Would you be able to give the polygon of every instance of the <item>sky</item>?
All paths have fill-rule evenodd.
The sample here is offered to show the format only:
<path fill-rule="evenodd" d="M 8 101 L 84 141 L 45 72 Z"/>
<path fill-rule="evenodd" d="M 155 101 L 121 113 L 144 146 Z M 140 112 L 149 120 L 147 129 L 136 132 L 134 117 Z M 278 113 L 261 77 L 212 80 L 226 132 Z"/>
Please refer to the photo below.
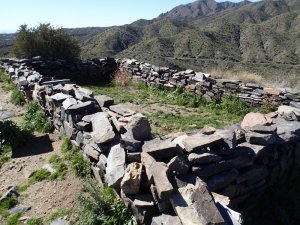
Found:
<path fill-rule="evenodd" d="M 187 4 L 196 0 L 112 0 L 9 0 L 0 0 L 1 5 L 0 18 L 0 33 L 8 33 L 15 32 L 21 24 L 27 24 L 31 27 L 36 26 L 40 23 L 50 23 L 56 27 L 74 28 L 77 27 L 90 27 L 94 26 L 99 27 L 104 27 L 108 26 L 129 24 L 139 19 L 152 19 L 156 17 L 161 13 L 166 12 L 181 4 Z M 233 2 L 238 2 L 241 0 L 230 0 Z M 221 2 L 225 0 L 215 0 Z M 255 2 L 259 0 L 251 0 Z"/>

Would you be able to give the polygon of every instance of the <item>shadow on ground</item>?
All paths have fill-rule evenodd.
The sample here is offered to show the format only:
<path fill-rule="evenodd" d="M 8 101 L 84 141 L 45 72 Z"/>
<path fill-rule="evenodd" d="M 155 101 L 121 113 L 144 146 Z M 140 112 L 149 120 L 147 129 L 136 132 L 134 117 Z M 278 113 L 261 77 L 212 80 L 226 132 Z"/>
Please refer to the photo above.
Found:
<path fill-rule="evenodd" d="M 36 155 L 39 155 L 51 152 L 54 150 L 51 143 L 52 143 L 48 134 L 44 134 L 46 135 L 42 135 L 36 136 L 26 144 L 26 146 L 13 150 L 12 154 L 12 158 L 18 158 Z"/>

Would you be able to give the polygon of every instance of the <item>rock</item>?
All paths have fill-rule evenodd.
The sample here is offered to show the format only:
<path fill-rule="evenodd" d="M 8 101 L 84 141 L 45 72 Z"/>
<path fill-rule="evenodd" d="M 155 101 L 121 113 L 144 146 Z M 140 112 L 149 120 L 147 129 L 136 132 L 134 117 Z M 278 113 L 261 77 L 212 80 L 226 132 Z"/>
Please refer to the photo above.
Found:
<path fill-rule="evenodd" d="M 172 207 L 170 202 L 169 199 L 161 200 L 158 195 L 157 188 L 152 184 L 150 187 L 151 192 L 156 205 L 157 205 L 159 212 L 164 212 L 170 210 Z"/>
<path fill-rule="evenodd" d="M 42 168 L 47 170 L 48 171 L 52 174 L 56 172 L 56 171 L 51 164 L 47 163 L 48 164 L 44 164 L 42 167 Z"/>
<path fill-rule="evenodd" d="M 120 184 L 124 175 L 125 171 L 126 159 L 125 150 L 118 145 L 114 145 L 111 149 L 107 159 L 106 175 L 106 179 L 109 186 L 112 186 L 118 190 L 120 189 Z"/>
<path fill-rule="evenodd" d="M 72 97 L 71 95 L 67 95 L 62 93 L 58 93 L 56 94 L 55 94 L 51 96 L 50 95 L 50 99 L 52 99 L 56 101 L 61 101 L 61 102 L 69 98 L 73 98 Z"/>
<path fill-rule="evenodd" d="M 90 157 L 96 160 L 97 161 L 99 160 L 100 152 L 96 150 L 90 145 L 85 145 L 83 149 L 84 153 Z"/>
<path fill-rule="evenodd" d="M 94 104 L 92 101 L 88 101 L 84 102 L 81 102 L 77 104 L 70 106 L 66 111 L 67 114 L 76 115 L 85 115 L 94 111 L 95 111 Z"/>
<path fill-rule="evenodd" d="M 298 142 L 299 142 L 300 138 L 300 123 L 296 121 L 287 121 L 283 119 L 278 119 L 276 120 L 277 130 L 277 134 L 279 137 L 277 142 L 279 143 L 283 143 L 291 141 Z"/>
<path fill-rule="evenodd" d="M 186 134 L 182 134 L 184 135 L 181 135 L 177 137 L 173 140 L 171 141 L 176 144 L 177 144 L 183 151 L 185 147 L 183 143 L 183 140 L 189 136 Z"/>
<path fill-rule="evenodd" d="M 63 218 L 59 218 L 55 220 L 50 223 L 50 225 L 70 225 L 70 222 Z"/>
<path fill-rule="evenodd" d="M 142 195 L 144 194 L 140 194 L 136 195 L 133 203 L 135 207 L 144 208 L 150 208 L 148 207 L 153 208 L 154 206 L 154 201 L 151 195 L 150 194 L 144 195 L 146 194 Z"/>
<path fill-rule="evenodd" d="M 113 105 L 109 107 L 110 110 L 122 116 L 128 117 L 126 116 L 133 116 L 131 115 L 135 114 L 135 112 L 129 109 L 123 107 L 119 105 Z"/>
<path fill-rule="evenodd" d="M 121 147 L 129 151 L 134 152 L 140 151 L 142 146 L 142 142 L 137 140 L 131 139 L 124 137 L 122 137 L 120 141 Z"/>
<path fill-rule="evenodd" d="M 207 185 L 211 191 L 216 191 L 221 189 L 225 187 L 234 181 L 237 177 L 239 173 L 236 169 L 233 169 L 227 172 L 222 173 L 212 177 L 207 180 L 206 181 Z"/>
<path fill-rule="evenodd" d="M 142 141 L 146 141 L 151 139 L 151 137 L 152 137 L 150 124 L 147 118 L 141 114 L 139 113 L 135 115 L 134 115 L 132 119 L 127 125 L 126 127 L 127 133 L 126 132 L 127 137 L 131 137 L 136 140 Z"/>
<path fill-rule="evenodd" d="M 272 119 L 267 117 L 264 115 L 260 113 L 256 113 L 250 112 L 252 113 L 248 113 L 244 118 L 241 124 L 241 127 L 246 130 L 251 129 L 253 126 L 258 125 L 267 125 L 272 123 Z"/>
<path fill-rule="evenodd" d="M 227 160 L 228 161 L 222 161 L 217 163 L 200 166 L 194 166 L 192 169 L 192 171 L 196 173 L 198 176 L 203 177 L 209 177 L 217 174 L 230 169 L 233 168 L 233 164 L 231 161 Z"/>
<path fill-rule="evenodd" d="M 248 132 L 245 134 L 246 140 L 247 142 L 251 144 L 267 146 L 272 144 L 276 142 L 276 136 L 273 134 L 262 134 L 254 132 Z"/>
<path fill-rule="evenodd" d="M 280 106 L 277 111 L 280 115 L 284 116 L 285 119 L 289 121 L 300 121 L 300 109 L 294 107 L 288 106 L 282 105 L 284 106 Z"/>
<path fill-rule="evenodd" d="M 170 197 L 173 191 L 173 187 L 168 178 L 169 170 L 168 166 L 165 163 L 161 162 L 156 162 L 153 157 L 151 157 L 148 153 L 144 152 L 143 151 L 141 155 L 142 159 L 142 162 L 145 167 L 147 176 L 150 182 L 151 181 L 153 180 L 155 185 L 157 189 L 159 199 L 163 199 L 161 200 L 167 199 Z"/>
<path fill-rule="evenodd" d="M 229 149 L 235 149 L 237 141 L 236 134 L 234 130 L 227 129 L 229 130 L 223 129 L 224 130 L 217 129 L 215 133 L 223 139 L 226 144 L 227 144 Z"/>
<path fill-rule="evenodd" d="M 250 131 L 263 134 L 275 134 L 277 131 L 277 126 L 275 125 L 268 126 L 260 125 L 254 125 L 250 130 Z"/>
<path fill-rule="evenodd" d="M 31 209 L 31 206 L 18 205 L 8 210 L 9 214 L 12 215 L 18 213 L 22 213 L 26 212 Z"/>
<path fill-rule="evenodd" d="M 66 136 L 70 138 L 72 137 L 74 132 L 75 132 L 74 128 L 72 128 L 68 122 L 64 121 L 63 124 L 64 131 Z"/>
<path fill-rule="evenodd" d="M 297 108 L 300 110 L 300 102 L 296 102 L 292 101 L 288 104 L 292 107 Z"/>
<path fill-rule="evenodd" d="M 113 105 L 114 104 L 114 100 L 110 97 L 106 95 L 98 95 L 94 97 L 100 106 L 101 108 L 106 107 L 108 108 L 109 107 Z"/>
<path fill-rule="evenodd" d="M 8 119 L 15 116 L 15 113 L 11 111 L 5 110 L 0 110 L 0 121 Z"/>
<path fill-rule="evenodd" d="M 212 135 L 197 134 L 195 135 L 189 136 L 183 140 L 183 145 L 185 146 L 185 150 L 188 152 L 192 152 L 198 150 L 200 150 L 212 144 L 222 141 L 222 138 L 219 136 L 214 134 Z"/>
<path fill-rule="evenodd" d="M 187 174 L 190 168 L 188 160 L 185 157 L 181 156 L 175 156 L 175 157 L 171 159 L 171 160 L 168 164 L 169 170 L 175 172 L 175 173 L 180 175 Z"/>
<path fill-rule="evenodd" d="M 215 162 L 218 162 L 222 160 L 222 157 L 218 155 L 204 151 L 200 150 L 193 153 L 189 154 L 188 159 L 191 163 L 204 164 Z"/>
<path fill-rule="evenodd" d="M 77 123 L 76 126 L 79 131 L 92 132 L 92 124 L 89 122 L 81 121 Z"/>
<path fill-rule="evenodd" d="M 226 224 L 231 225 L 243 225 L 244 223 L 243 219 L 242 214 L 233 210 L 227 206 L 223 204 L 223 202 L 215 198 L 216 204 L 217 207 L 219 211 L 224 219 L 226 223 Z"/>
<path fill-rule="evenodd" d="M 266 94 L 276 95 L 280 95 L 282 91 L 276 88 L 265 88 L 263 89 Z"/>
<path fill-rule="evenodd" d="M 268 176 L 269 173 L 267 167 L 265 166 L 253 166 L 249 168 L 248 168 L 245 170 L 240 174 L 239 175 L 236 180 L 237 184 L 239 184 L 243 182 L 253 180 L 257 182 L 258 181 L 263 179 Z"/>
<path fill-rule="evenodd" d="M 97 182 L 100 187 L 103 187 L 104 185 L 102 181 L 101 175 L 103 175 L 103 174 L 100 168 L 92 166 L 91 167 L 92 171 Z"/>
<path fill-rule="evenodd" d="M 121 184 L 121 188 L 123 192 L 127 195 L 133 194 L 137 194 L 139 192 L 141 180 L 142 168 L 142 164 L 140 163 L 132 163 L 127 166 L 124 177 L 123 178 Z"/>
<path fill-rule="evenodd" d="M 119 122 L 116 117 L 112 117 L 110 118 L 113 125 L 117 133 L 122 134 L 124 134 L 126 131 L 125 126 L 126 124 Z"/>
<path fill-rule="evenodd" d="M 79 88 L 75 90 L 75 95 L 76 99 L 83 101 L 88 100 L 90 100 L 93 96 L 93 92 L 90 90 L 80 87 Z"/>
<path fill-rule="evenodd" d="M 182 225 L 181 221 L 177 215 L 173 213 L 168 213 L 170 214 L 163 213 L 163 214 L 156 216 L 153 217 L 151 225 Z"/>
<path fill-rule="evenodd" d="M 183 225 L 225 225 L 225 222 L 218 210 L 204 182 L 199 182 L 195 185 L 189 184 L 185 187 L 179 188 L 178 192 L 174 193 L 171 198 L 171 202 L 174 209 L 179 218 L 180 218 Z"/>
<path fill-rule="evenodd" d="M 98 161 L 97 165 L 102 171 L 103 173 L 106 169 L 107 165 L 107 157 L 103 154 L 102 153 L 99 157 L 99 161 Z"/>
<path fill-rule="evenodd" d="M 114 140 L 116 136 L 110 123 L 104 112 L 101 112 L 94 114 L 91 118 L 93 130 L 92 134 L 92 138 L 96 144 L 101 144 Z"/>
<path fill-rule="evenodd" d="M 65 99 L 62 104 L 65 110 L 66 108 L 66 110 L 70 108 L 68 107 L 70 107 L 77 104 L 77 103 L 76 99 L 75 99 L 71 97 L 66 99 Z"/>
<path fill-rule="evenodd" d="M 182 151 L 178 148 L 176 144 L 170 141 L 172 140 L 169 139 L 165 140 L 161 140 L 157 138 L 150 141 L 145 142 L 143 146 L 142 147 L 143 152 L 145 152 L 147 153 L 156 159 L 159 160 L 167 158 L 169 158 L 182 154 Z"/>
<path fill-rule="evenodd" d="M 200 132 L 206 135 L 210 135 L 215 133 L 216 131 L 217 130 L 213 127 L 212 127 L 205 125 L 201 130 Z"/>

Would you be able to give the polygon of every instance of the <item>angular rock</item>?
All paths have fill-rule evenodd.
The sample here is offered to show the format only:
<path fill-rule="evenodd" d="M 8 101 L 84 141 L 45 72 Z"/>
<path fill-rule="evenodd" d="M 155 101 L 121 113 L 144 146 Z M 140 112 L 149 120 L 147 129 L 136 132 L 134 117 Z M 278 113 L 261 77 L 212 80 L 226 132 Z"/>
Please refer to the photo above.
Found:
<path fill-rule="evenodd" d="M 218 155 L 211 153 L 210 153 L 206 151 L 200 151 L 202 150 L 189 154 L 188 159 L 191 163 L 204 164 L 215 162 L 218 162 L 222 160 L 222 157 Z"/>
<path fill-rule="evenodd" d="M 170 158 L 182 154 L 182 151 L 178 148 L 176 144 L 170 141 L 172 140 L 169 139 L 165 140 L 161 140 L 157 138 L 150 141 L 145 142 L 143 146 L 142 147 L 143 152 L 147 153 L 156 159 L 159 160 L 167 158 Z"/>
<path fill-rule="evenodd" d="M 137 140 L 131 139 L 124 137 L 122 137 L 120 141 L 121 147 L 129 151 L 134 152 L 140 151 L 142 146 L 142 142 Z"/>
<path fill-rule="evenodd" d="M 292 101 L 288 104 L 291 106 L 295 108 L 296 108 L 300 109 L 300 102 L 296 102 Z"/>
<path fill-rule="evenodd" d="M 256 113 L 250 112 L 252 113 L 248 113 L 244 118 L 241 124 L 241 127 L 246 130 L 250 129 L 251 128 L 256 125 L 267 125 L 272 123 L 272 119 L 267 117 L 264 115 L 260 113 Z"/>
<path fill-rule="evenodd" d="M 71 95 L 67 95 L 62 93 L 59 93 L 55 94 L 49 97 L 52 99 L 56 101 L 61 101 L 61 102 L 67 99 L 73 97 Z"/>
<path fill-rule="evenodd" d="M 62 104 L 65 110 L 69 109 L 69 107 L 70 107 L 77 104 L 77 103 L 76 99 L 75 99 L 71 97 L 66 99 L 65 99 Z"/>
<path fill-rule="evenodd" d="M 18 205 L 8 210 L 9 214 L 12 215 L 18 213 L 22 213 L 26 212 L 31 209 L 31 206 Z"/>
<path fill-rule="evenodd" d="M 213 127 L 211 127 L 206 125 L 201 129 L 201 133 L 205 134 L 206 135 L 210 135 L 215 133 L 216 131 L 217 130 Z"/>
<path fill-rule="evenodd" d="M 203 177 L 209 177 L 217 174 L 230 169 L 233 168 L 233 164 L 232 162 L 228 160 L 229 161 L 222 161 L 217 163 L 205 165 L 203 166 L 194 166 L 192 169 L 192 171 L 196 173 L 198 176 Z"/>
<path fill-rule="evenodd" d="M 159 210 L 159 212 L 164 212 L 170 210 L 172 207 L 170 202 L 169 199 L 162 200 L 158 198 L 160 197 L 158 195 L 157 188 L 153 185 L 151 185 L 150 188 L 153 198 Z"/>
<path fill-rule="evenodd" d="M 120 189 L 120 184 L 124 175 L 125 172 L 126 158 L 125 150 L 118 145 L 114 145 L 111 149 L 107 159 L 106 176 L 106 180 L 109 186 L 112 186 L 118 190 Z"/>
<path fill-rule="evenodd" d="M 146 141 L 151 139 L 151 137 L 152 137 L 150 124 L 147 118 L 141 114 L 139 113 L 133 116 L 131 121 L 128 123 L 126 127 L 125 127 L 127 131 L 126 135 L 129 137 L 131 137 L 136 140 L 142 141 Z"/>
<path fill-rule="evenodd" d="M 253 126 L 250 130 L 250 131 L 263 134 L 275 134 L 277 131 L 277 126 L 275 125 L 268 126 L 260 125 L 257 125 Z"/>
<path fill-rule="evenodd" d="M 173 140 L 171 141 L 176 144 L 177 144 L 183 151 L 185 147 L 183 143 L 183 140 L 189 136 L 186 134 L 182 134 L 184 135 L 181 135 L 177 137 Z"/>
<path fill-rule="evenodd" d="M 236 169 L 233 169 L 227 172 L 222 173 L 212 177 L 207 180 L 206 181 L 207 185 L 211 191 L 216 191 L 221 189 L 225 187 L 234 181 L 237 177 L 239 173 Z"/>
<path fill-rule="evenodd" d="M 109 107 L 110 110 L 122 116 L 128 117 L 126 116 L 133 116 L 131 115 L 135 114 L 135 112 L 129 109 L 123 107 L 119 105 L 113 105 Z"/>
<path fill-rule="evenodd" d="M 135 198 L 133 203 L 135 207 L 144 208 L 146 208 L 150 207 L 150 208 L 154 207 L 154 201 L 151 195 L 147 195 L 137 194 Z"/>
<path fill-rule="evenodd" d="M 185 146 L 185 150 L 188 152 L 194 152 L 192 151 L 200 150 L 212 144 L 222 141 L 222 139 L 220 136 L 213 134 L 214 135 L 209 135 L 197 134 L 195 135 L 189 136 L 183 140 L 183 145 Z"/>
<path fill-rule="evenodd" d="M 215 197 L 216 205 L 217 207 L 220 212 L 226 223 L 226 224 L 235 225 L 243 225 L 244 223 L 244 221 L 241 213 L 235 211 L 230 208 L 221 201 L 220 201 L 216 198 Z"/>
<path fill-rule="evenodd" d="M 182 225 L 181 221 L 177 215 L 173 213 L 167 213 L 169 214 L 164 213 L 163 214 L 156 216 L 154 216 L 152 220 L 151 225 Z"/>
<path fill-rule="evenodd" d="M 179 218 L 180 218 L 183 225 L 224 225 L 226 224 L 224 220 L 218 210 L 204 182 L 200 182 L 196 186 L 189 184 L 185 187 L 178 189 L 178 192 L 174 193 L 171 198 L 171 202 L 174 209 Z"/>
<path fill-rule="evenodd" d="M 99 152 L 96 150 L 90 145 L 86 145 L 83 150 L 85 154 L 94 159 L 98 161 L 99 160 L 100 152 Z"/>
<path fill-rule="evenodd" d="M 267 146 L 268 145 L 270 145 L 276 142 L 276 135 L 272 134 L 263 134 L 252 132 L 247 132 L 245 136 L 246 137 L 246 141 L 251 144 Z"/>
<path fill-rule="evenodd" d="M 94 97 L 100 106 L 101 108 L 106 107 L 108 108 L 109 107 L 113 105 L 114 104 L 114 100 L 110 97 L 106 95 L 98 95 Z"/>
<path fill-rule="evenodd" d="M 223 129 L 224 130 L 217 129 L 215 133 L 223 139 L 226 144 L 227 144 L 229 149 L 234 149 L 236 146 L 237 140 L 235 131 L 233 130 L 227 129 L 229 130 Z"/>
<path fill-rule="evenodd" d="M 139 192 L 140 188 L 141 179 L 142 171 L 142 164 L 140 163 L 132 163 L 127 166 L 124 177 L 123 178 L 121 184 L 121 188 L 123 192 L 127 195 L 136 194 Z"/>
<path fill-rule="evenodd" d="M 165 163 L 161 162 L 156 162 L 153 157 L 151 157 L 148 153 L 144 152 L 143 151 L 141 155 L 142 159 L 142 162 L 145 167 L 147 176 L 149 180 L 154 182 L 157 189 L 159 199 L 163 200 L 168 198 L 172 195 L 173 191 L 173 187 L 168 178 L 169 170 L 168 166 Z"/>
<path fill-rule="evenodd" d="M 169 170 L 175 172 L 175 173 L 180 175 L 187 174 L 190 168 L 188 160 L 183 156 L 175 156 L 175 157 L 171 159 L 171 160 L 168 164 Z"/>

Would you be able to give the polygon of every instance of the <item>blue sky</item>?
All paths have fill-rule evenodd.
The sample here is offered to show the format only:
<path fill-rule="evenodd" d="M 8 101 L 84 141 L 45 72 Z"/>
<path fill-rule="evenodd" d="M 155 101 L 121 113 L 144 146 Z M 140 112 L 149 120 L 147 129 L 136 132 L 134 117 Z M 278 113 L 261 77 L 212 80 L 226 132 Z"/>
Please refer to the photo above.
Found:
<path fill-rule="evenodd" d="M 55 26 L 70 28 L 76 27 L 99 26 L 107 26 L 128 24 L 138 19 L 151 19 L 156 17 L 161 13 L 168 11 L 174 7 L 181 4 L 185 4 L 195 1 L 193 0 L 119 0 L 12 0 L 8 1 L 0 0 L 2 3 L 0 17 L 0 32 L 11 32 L 16 30 L 22 24 L 27 24 L 30 26 L 35 26 L 41 22 L 48 22 Z M 241 0 L 230 0 L 233 2 L 238 2 Z M 225 0 L 217 0 L 219 3 Z"/>

